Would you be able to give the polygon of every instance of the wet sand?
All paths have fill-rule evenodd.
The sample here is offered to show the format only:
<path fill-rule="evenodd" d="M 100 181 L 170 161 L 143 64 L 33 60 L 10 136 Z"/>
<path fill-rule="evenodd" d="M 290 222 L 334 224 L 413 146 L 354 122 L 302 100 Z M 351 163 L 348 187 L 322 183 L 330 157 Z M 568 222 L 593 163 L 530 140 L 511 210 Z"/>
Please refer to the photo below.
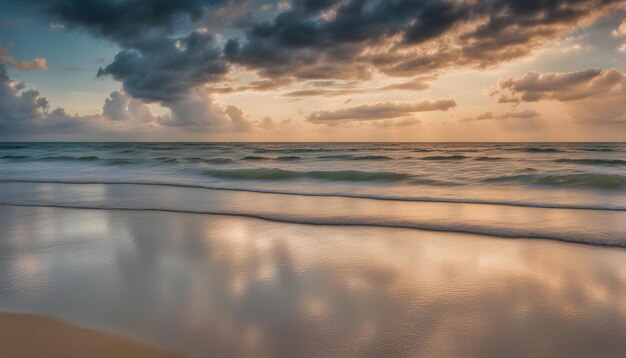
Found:
<path fill-rule="evenodd" d="M 57 320 L 37 315 L 0 313 L 0 357 L 25 358 L 45 357 L 50 358 L 108 358 L 112 357 L 123 358 L 173 358 L 177 355 L 142 344 L 134 342 L 109 334 L 72 326 Z"/>
<path fill-rule="evenodd" d="M 167 349 L 189 357 L 223 356 L 340 357 L 360 356 L 497 357 L 623 357 L 626 350 L 626 249 L 577 244 L 546 240 L 508 239 L 473 235 L 390 228 L 321 226 L 281 223 L 249 218 L 151 211 L 94 210 L 39 207 L 0 207 L 0 311 L 39 314 L 57 318 L 69 323 Z M 60 323 L 26 317 L 25 329 L 40 334 Z M 14 327 L 7 315 L 0 317 L 1 327 Z M 89 336 L 91 331 L 78 330 L 79 334 Z M 40 344 L 34 344 L 24 349 L 38 349 Z"/>

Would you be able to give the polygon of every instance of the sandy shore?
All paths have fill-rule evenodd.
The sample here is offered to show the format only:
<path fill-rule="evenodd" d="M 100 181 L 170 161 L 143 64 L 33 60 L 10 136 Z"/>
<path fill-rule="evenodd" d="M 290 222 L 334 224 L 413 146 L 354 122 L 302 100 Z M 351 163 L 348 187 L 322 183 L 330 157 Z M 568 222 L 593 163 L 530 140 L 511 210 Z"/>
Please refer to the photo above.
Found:
<path fill-rule="evenodd" d="M 73 326 L 60 321 L 42 316 L 25 314 L 0 313 L 0 357 L 27 358 L 45 357 L 50 358 L 82 358 L 86 357 L 97 358 L 175 358 L 174 354 L 142 344 L 130 341 L 114 335 Z"/>
<path fill-rule="evenodd" d="M 188 357 L 345 357 L 360 356 L 417 357 L 623 357 L 626 348 L 626 249 L 542 240 L 508 239 L 472 235 L 389 228 L 322 226 L 280 223 L 241 217 L 149 211 L 92 210 L 39 207 L 0 206 L 0 312 L 34 312 L 59 318 L 66 322 L 161 347 Z M 19 349 L 8 357 L 31 357 L 43 352 L 48 358 L 52 342 L 60 342 L 63 349 L 77 343 L 77 356 L 121 356 L 127 348 L 133 358 L 147 352 L 162 353 L 114 337 L 72 327 L 40 317 L 4 315 L 0 319 L 0 349 Z M 180 196 L 163 191 L 160 198 L 173 200 Z M 119 188 L 104 187 L 95 194 L 104 195 Z M 52 189 L 42 187 L 42 196 Z M 119 349 L 120 354 L 110 354 L 111 349 Z"/>

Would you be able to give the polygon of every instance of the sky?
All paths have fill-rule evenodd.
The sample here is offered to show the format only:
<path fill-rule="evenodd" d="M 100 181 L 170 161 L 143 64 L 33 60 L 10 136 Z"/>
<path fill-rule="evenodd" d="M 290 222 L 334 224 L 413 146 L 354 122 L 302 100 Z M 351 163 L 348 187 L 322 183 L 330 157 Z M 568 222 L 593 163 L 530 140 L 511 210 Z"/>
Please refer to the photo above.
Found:
<path fill-rule="evenodd" d="M 626 141 L 626 0 L 151 0 L 1 0 L 0 5 L 0 140 L 5 141 L 512 141 Z"/>

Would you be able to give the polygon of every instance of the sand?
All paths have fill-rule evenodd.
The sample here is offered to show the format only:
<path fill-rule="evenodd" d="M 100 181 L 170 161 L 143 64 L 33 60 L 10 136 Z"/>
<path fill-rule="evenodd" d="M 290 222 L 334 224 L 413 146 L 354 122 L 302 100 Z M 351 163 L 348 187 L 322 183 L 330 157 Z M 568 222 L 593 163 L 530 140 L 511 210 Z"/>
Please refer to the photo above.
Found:
<path fill-rule="evenodd" d="M 121 358 L 175 358 L 174 354 L 142 344 L 130 341 L 114 335 L 73 326 L 58 320 L 37 315 L 23 314 L 0 313 L 0 357 L 25 358 L 45 357 L 50 358 L 108 358 L 112 357 Z"/>

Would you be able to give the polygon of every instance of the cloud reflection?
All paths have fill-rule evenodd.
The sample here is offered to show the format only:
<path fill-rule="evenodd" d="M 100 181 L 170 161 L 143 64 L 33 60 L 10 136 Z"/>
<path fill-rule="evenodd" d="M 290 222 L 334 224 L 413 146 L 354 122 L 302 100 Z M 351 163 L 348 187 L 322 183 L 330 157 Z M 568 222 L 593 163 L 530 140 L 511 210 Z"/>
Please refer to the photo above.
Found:
<path fill-rule="evenodd" d="M 474 236 L 391 229 L 323 227 L 273 223 L 258 220 L 187 214 L 0 207 L 2 236 L 9 238 L 3 245 L 0 267 L 19 266 L 25 251 L 44 275 L 39 291 L 18 279 L 8 282 L 9 270 L 0 270 L 1 310 L 39 311 L 88 326 L 108 330 L 173 348 L 191 356 L 504 356 L 590 356 L 602 351 L 604 356 L 617 356 L 626 349 L 626 311 L 616 303 L 626 301 L 625 250 L 544 241 L 492 239 Z M 100 222 L 95 231 L 79 230 L 83 235 L 67 236 L 62 228 L 70 221 L 78 228 Z M 45 245 L 31 245 L 46 225 Z M 31 291 L 22 301 L 16 290 Z M 60 261 L 72 257 L 69 264 Z M 50 220 L 60 224 L 50 227 Z"/>

